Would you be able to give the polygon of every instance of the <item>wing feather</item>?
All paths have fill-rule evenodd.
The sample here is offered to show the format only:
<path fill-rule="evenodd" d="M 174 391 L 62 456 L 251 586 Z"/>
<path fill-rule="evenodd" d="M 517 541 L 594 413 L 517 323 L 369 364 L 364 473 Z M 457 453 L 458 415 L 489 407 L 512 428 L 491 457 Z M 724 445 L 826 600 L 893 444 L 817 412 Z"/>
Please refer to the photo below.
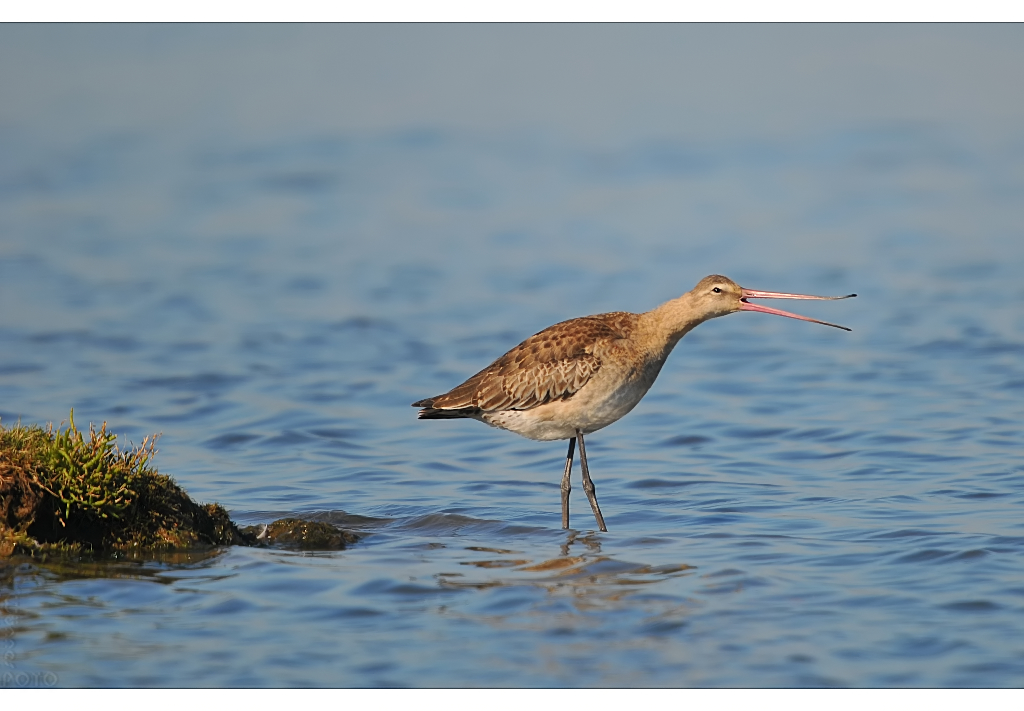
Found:
<path fill-rule="evenodd" d="M 430 407 L 439 410 L 471 409 L 487 412 L 511 409 L 526 410 L 560 399 L 567 399 L 584 387 L 601 367 L 600 357 L 594 351 L 603 342 L 624 338 L 622 328 L 633 314 L 616 313 L 575 319 L 557 324 L 528 338 L 484 369 L 447 393 L 430 399 Z"/>

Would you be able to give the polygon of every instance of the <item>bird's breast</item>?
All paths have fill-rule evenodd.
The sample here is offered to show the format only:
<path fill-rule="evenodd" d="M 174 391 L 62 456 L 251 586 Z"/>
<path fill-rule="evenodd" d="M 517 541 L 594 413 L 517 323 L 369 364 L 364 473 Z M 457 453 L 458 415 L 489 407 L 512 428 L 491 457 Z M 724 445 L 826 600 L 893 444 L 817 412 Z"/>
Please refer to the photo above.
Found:
<path fill-rule="evenodd" d="M 610 373 L 608 378 L 596 378 L 567 403 L 571 405 L 578 400 L 575 404 L 581 429 L 585 434 L 606 427 L 630 412 L 648 392 L 660 370 L 660 363 L 654 368 L 639 368 L 617 373 Z"/>

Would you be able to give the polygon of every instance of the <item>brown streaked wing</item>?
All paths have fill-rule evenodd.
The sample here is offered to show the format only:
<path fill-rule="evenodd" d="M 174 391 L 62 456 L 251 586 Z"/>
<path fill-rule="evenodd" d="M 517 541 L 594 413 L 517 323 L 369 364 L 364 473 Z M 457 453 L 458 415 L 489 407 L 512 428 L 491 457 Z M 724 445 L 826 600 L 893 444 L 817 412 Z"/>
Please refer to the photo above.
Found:
<path fill-rule="evenodd" d="M 583 387 L 601 366 L 600 360 L 593 352 L 594 346 L 602 341 L 623 338 L 622 328 L 636 315 L 617 312 L 574 319 L 556 324 L 530 337 L 475 375 L 446 394 L 433 398 L 432 407 L 441 409 L 478 408 L 484 412 L 511 409 L 525 410 L 556 400 L 569 397 Z"/>

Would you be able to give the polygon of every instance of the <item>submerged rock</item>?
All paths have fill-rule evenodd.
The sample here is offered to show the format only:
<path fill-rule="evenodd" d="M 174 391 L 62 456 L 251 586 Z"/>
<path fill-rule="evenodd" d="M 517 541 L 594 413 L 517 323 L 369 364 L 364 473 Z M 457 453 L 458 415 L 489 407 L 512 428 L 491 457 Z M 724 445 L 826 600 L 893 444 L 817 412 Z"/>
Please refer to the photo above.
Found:
<path fill-rule="evenodd" d="M 307 521 L 296 518 L 284 518 L 264 526 L 252 526 L 242 529 L 243 535 L 253 538 L 257 544 L 304 550 L 341 550 L 359 540 L 359 536 L 351 532 L 343 530 L 329 523 L 314 521 Z"/>

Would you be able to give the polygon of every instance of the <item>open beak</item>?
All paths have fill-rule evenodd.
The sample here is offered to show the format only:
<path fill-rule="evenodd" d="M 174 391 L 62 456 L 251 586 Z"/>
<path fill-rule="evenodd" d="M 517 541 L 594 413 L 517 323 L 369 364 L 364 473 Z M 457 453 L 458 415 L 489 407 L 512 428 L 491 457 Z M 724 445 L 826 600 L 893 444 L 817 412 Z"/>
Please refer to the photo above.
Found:
<path fill-rule="evenodd" d="M 752 311 L 777 315 L 807 321 L 850 331 L 851 329 L 831 323 L 760 305 L 749 303 L 747 299 L 756 298 L 784 299 L 821 300 L 837 300 L 855 297 L 856 294 L 841 296 L 819 296 L 772 292 L 742 289 L 740 311 Z"/>

